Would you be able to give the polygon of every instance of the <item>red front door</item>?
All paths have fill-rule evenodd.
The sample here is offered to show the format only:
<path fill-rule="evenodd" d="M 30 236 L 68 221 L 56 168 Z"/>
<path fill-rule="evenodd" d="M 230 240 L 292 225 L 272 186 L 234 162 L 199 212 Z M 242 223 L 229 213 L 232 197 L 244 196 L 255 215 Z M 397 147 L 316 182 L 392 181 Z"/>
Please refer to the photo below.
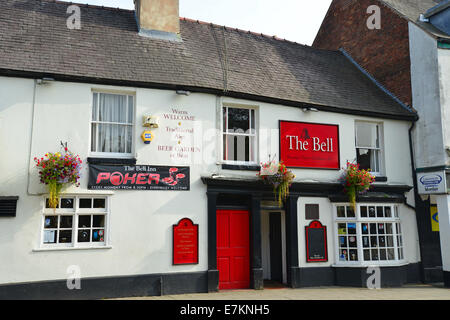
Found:
<path fill-rule="evenodd" d="M 249 227 L 249 211 L 223 210 L 217 210 L 217 264 L 219 272 L 219 289 L 240 289 L 249 288 L 250 282 Z"/>

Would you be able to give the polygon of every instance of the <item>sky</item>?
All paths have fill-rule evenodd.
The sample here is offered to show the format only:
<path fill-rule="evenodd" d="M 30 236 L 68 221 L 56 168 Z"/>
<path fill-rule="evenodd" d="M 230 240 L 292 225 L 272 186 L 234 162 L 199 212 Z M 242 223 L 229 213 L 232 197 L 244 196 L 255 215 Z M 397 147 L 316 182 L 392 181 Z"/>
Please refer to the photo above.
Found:
<path fill-rule="evenodd" d="M 269 35 L 297 42 L 302 44 L 311 45 L 315 37 L 323 19 L 332 0 L 180 0 L 180 16 L 226 26 Z M 74 3 L 86 3 L 111 7 L 118 7 L 128 9 L 134 9 L 133 0 L 69 0 Z"/>

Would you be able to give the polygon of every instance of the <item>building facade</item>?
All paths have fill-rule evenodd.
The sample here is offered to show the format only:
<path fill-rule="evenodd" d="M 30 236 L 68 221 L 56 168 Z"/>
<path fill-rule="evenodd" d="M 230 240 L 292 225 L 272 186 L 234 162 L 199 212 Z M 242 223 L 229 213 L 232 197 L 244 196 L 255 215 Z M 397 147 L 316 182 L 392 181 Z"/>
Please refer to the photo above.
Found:
<path fill-rule="evenodd" d="M 68 4 L 49 1 L 6 1 L 1 3 L 2 45 L 0 51 L 0 147 L 6 151 L 0 161 L 1 173 L 0 261 L 0 298 L 97 298 L 203 292 L 240 288 L 264 289 L 264 280 L 276 281 L 293 288 L 324 285 L 367 286 L 372 272 L 378 272 L 381 286 L 399 286 L 420 281 L 420 251 L 414 197 L 409 129 L 418 117 L 408 107 L 387 93 L 344 52 L 316 49 L 262 35 L 179 18 L 180 33 L 165 29 L 137 30 L 134 11 L 80 5 L 82 26 L 76 31 L 65 27 Z M 34 159 L 61 150 L 61 142 L 83 160 L 79 187 L 65 189 L 56 209 L 49 208 L 47 187 L 40 182 Z M 349 204 L 340 181 L 347 160 L 372 168 L 377 179 L 369 193 L 359 196 L 355 209 Z M 277 202 L 272 187 L 257 177 L 261 163 L 271 160 L 284 161 L 296 176 L 286 201 Z M 27 33 L 18 36 L 31 12 L 34 18 Z M 137 19 L 144 19 L 145 7 L 139 7 Z"/>

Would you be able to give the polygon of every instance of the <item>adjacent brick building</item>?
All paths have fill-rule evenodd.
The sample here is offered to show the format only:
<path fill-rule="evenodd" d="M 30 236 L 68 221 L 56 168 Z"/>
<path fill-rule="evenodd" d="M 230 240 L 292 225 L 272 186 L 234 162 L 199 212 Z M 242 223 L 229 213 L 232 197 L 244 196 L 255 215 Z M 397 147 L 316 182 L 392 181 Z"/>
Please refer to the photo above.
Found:
<path fill-rule="evenodd" d="M 354 59 L 383 85 L 398 97 L 401 101 L 410 106 L 412 105 L 408 29 L 408 21 L 381 1 L 375 0 L 334 0 L 331 5 L 313 44 L 316 48 L 335 50 L 342 48 L 348 52 Z M 367 20 L 370 15 L 366 12 L 368 7 L 375 4 L 381 8 L 381 29 L 368 29 Z"/>

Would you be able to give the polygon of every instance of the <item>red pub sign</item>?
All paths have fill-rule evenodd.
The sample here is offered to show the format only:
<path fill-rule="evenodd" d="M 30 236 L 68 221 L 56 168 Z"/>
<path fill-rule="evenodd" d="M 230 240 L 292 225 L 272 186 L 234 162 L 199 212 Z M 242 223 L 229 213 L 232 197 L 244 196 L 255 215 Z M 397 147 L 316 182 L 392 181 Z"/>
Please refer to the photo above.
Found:
<path fill-rule="evenodd" d="M 284 121 L 280 121 L 279 125 L 280 129 L 280 159 L 287 167 L 302 168 L 335 169 L 340 170 L 339 143 L 339 125 L 337 125 Z"/>

